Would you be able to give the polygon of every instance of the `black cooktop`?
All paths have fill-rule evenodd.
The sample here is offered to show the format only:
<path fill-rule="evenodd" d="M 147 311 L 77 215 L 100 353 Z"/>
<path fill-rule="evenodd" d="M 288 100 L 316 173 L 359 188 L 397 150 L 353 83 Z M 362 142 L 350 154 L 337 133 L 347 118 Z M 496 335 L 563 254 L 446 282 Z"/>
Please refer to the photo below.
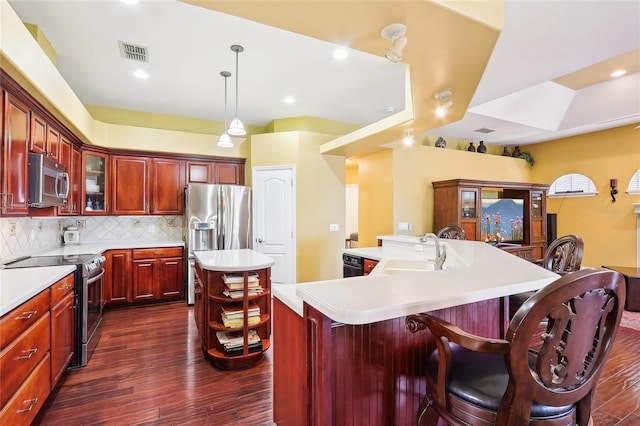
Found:
<path fill-rule="evenodd" d="M 63 255 L 30 257 L 22 259 L 18 259 L 3 265 L 2 268 L 6 269 L 36 267 L 55 266 L 76 265 L 82 265 L 96 256 L 92 254 L 84 254 L 80 255 Z"/>

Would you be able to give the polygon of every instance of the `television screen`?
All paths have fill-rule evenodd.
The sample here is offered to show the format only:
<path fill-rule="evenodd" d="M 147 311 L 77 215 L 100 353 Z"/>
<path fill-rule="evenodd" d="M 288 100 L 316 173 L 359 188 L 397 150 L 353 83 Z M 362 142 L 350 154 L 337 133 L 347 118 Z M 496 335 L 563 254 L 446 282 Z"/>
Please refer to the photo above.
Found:
<path fill-rule="evenodd" d="M 524 239 L 523 226 L 524 200 L 520 199 L 482 199 L 482 240 L 489 242 L 522 242 Z"/>

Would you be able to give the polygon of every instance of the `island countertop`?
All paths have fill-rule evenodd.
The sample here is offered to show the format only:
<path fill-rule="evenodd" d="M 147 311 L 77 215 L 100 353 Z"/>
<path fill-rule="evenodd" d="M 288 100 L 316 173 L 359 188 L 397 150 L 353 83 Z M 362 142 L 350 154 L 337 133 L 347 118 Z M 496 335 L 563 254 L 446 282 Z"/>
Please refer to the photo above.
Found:
<path fill-rule="evenodd" d="M 259 252 L 249 249 L 234 249 L 232 250 L 220 250 L 194 251 L 194 255 L 196 260 L 203 269 L 226 272 L 233 272 L 248 271 L 267 268 L 274 264 L 274 259 Z"/>
<path fill-rule="evenodd" d="M 443 270 L 401 270 L 390 266 L 403 260 L 408 263 L 433 260 L 435 247 L 432 241 L 421 243 L 413 236 L 400 243 L 387 246 L 344 250 L 349 253 L 380 260 L 378 264 L 368 276 L 356 277 L 305 283 L 296 285 L 296 296 L 336 322 L 355 325 L 370 323 L 501 297 L 542 288 L 558 278 L 558 275 L 539 266 L 483 242 L 452 240 L 440 240 L 446 249 L 447 257 Z"/>

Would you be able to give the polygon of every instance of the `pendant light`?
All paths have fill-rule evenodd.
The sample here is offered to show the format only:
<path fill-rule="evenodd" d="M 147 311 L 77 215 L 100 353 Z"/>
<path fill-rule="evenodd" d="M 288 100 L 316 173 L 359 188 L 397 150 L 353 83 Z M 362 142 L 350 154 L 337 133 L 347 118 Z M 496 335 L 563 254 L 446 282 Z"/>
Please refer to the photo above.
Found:
<path fill-rule="evenodd" d="M 236 55 L 236 89 L 235 100 L 236 104 L 235 111 L 235 117 L 230 124 L 227 132 L 231 135 L 238 136 L 242 136 L 246 135 L 246 131 L 242 122 L 238 116 L 238 56 L 240 52 L 243 52 L 244 48 L 240 45 L 232 45 L 231 49 Z"/>
<path fill-rule="evenodd" d="M 223 132 L 220 136 L 217 143 L 217 147 L 228 148 L 233 147 L 233 144 L 229 135 L 227 132 L 227 78 L 231 76 L 231 73 L 227 71 L 223 71 L 219 74 L 224 77 L 225 84 L 224 93 L 224 127 Z"/>

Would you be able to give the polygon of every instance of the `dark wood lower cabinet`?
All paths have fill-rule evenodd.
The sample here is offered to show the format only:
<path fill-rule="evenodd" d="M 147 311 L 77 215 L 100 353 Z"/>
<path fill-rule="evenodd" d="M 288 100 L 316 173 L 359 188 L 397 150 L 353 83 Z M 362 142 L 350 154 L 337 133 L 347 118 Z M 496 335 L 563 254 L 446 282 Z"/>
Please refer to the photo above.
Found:
<path fill-rule="evenodd" d="M 184 263 L 182 247 L 168 247 L 164 248 L 155 248 L 110 250 L 106 252 L 104 296 L 107 303 L 111 305 L 124 304 L 136 302 L 176 299 L 181 299 L 184 295 Z"/>
<path fill-rule="evenodd" d="M 75 337 L 74 333 L 75 317 L 74 303 L 75 299 L 72 291 L 64 299 L 51 309 L 51 389 L 53 389 L 59 380 L 69 364 L 74 353 L 74 345 Z"/>
<path fill-rule="evenodd" d="M 132 250 L 132 263 L 133 301 L 175 298 L 183 297 L 184 289 L 182 247 L 174 248 L 138 249 Z"/>
<path fill-rule="evenodd" d="M 103 289 L 103 294 L 105 302 L 110 304 L 119 303 L 128 303 L 132 301 L 131 276 L 131 250 L 110 250 L 105 253 L 106 260 L 104 265 L 105 269 L 105 275 Z"/>

